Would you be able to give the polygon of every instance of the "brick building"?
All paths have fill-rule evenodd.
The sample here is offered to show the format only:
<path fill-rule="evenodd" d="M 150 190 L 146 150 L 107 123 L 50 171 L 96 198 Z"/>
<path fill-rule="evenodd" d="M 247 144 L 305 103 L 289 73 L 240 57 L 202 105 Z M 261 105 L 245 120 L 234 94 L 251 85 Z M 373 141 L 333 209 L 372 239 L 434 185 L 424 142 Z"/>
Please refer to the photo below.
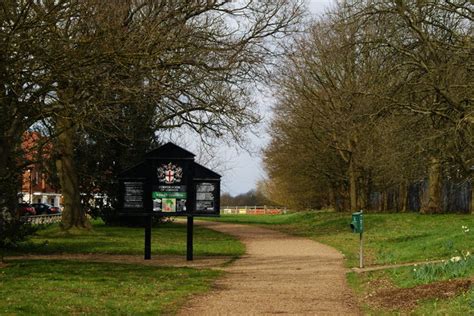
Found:
<path fill-rule="evenodd" d="M 37 132 L 28 132 L 23 136 L 22 148 L 25 154 L 25 159 L 31 161 L 39 161 L 28 166 L 22 176 L 22 184 L 20 201 L 32 203 L 45 203 L 59 207 L 62 203 L 62 197 L 58 190 L 51 185 L 50 181 L 48 181 L 49 176 L 49 172 L 42 162 L 50 158 L 51 144 L 42 145 L 41 142 L 44 141 L 44 137 Z"/>

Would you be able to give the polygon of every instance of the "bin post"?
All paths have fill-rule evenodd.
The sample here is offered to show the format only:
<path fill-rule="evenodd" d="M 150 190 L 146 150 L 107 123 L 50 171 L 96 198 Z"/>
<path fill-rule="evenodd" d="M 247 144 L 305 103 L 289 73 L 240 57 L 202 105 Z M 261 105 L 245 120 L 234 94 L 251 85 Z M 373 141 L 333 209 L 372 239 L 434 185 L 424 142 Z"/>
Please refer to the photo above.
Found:
<path fill-rule="evenodd" d="M 359 267 L 363 269 L 363 237 L 364 225 L 363 214 L 363 210 L 359 210 L 361 211 L 352 214 L 352 217 L 350 225 L 351 228 L 353 233 L 359 233 Z"/>

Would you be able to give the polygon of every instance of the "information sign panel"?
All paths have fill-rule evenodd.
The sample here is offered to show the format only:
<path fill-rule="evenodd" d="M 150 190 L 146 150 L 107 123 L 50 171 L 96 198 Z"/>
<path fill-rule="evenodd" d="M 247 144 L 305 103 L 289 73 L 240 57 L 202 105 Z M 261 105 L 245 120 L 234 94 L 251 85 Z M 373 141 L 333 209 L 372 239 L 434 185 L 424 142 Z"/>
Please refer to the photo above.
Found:
<path fill-rule="evenodd" d="M 195 163 L 195 172 L 194 183 L 196 194 L 196 203 L 192 213 L 196 216 L 219 216 L 220 210 L 220 175 L 209 169 L 199 164 Z"/>
<path fill-rule="evenodd" d="M 144 206 L 143 201 L 144 186 L 142 181 L 123 181 L 124 189 L 124 208 L 137 209 L 143 209 Z"/>
<path fill-rule="evenodd" d="M 152 188 L 151 192 L 152 206 L 152 212 L 157 215 L 172 216 L 187 215 L 191 209 L 189 204 L 193 197 L 193 189 L 191 184 L 193 174 L 192 161 L 185 158 L 176 158 L 162 159 L 153 157 L 149 159 L 148 163 L 150 167 L 150 181 Z"/>
<path fill-rule="evenodd" d="M 215 214 L 216 198 L 217 189 L 215 183 L 205 182 L 201 182 L 196 184 L 196 206 L 195 213 L 204 214 L 210 214 L 208 213 Z"/>
<path fill-rule="evenodd" d="M 122 213 L 139 214 L 144 212 L 145 208 L 145 188 L 146 178 L 124 178 L 120 180 L 120 196 L 122 208 Z"/>

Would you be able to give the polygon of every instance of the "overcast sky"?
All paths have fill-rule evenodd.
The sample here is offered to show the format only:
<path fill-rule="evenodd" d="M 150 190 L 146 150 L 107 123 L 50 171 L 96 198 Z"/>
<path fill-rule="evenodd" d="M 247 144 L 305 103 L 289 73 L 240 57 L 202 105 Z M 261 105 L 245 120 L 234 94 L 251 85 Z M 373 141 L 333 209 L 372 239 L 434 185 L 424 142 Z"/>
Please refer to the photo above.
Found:
<path fill-rule="evenodd" d="M 262 168 L 260 153 L 261 150 L 269 140 L 269 136 L 265 132 L 266 125 L 270 120 L 271 113 L 268 111 L 261 111 L 265 118 L 264 124 L 257 128 L 258 136 L 251 136 L 250 140 L 253 153 L 251 156 L 246 152 L 224 147 L 219 150 L 220 154 L 226 161 L 227 170 L 223 172 L 222 185 L 221 192 L 228 192 L 234 195 L 246 192 L 254 188 L 257 181 L 264 178 L 265 174 Z M 308 7 L 312 14 L 319 15 L 323 13 L 328 6 L 336 0 L 308 0 Z M 271 99 L 267 99 L 262 96 L 262 106 L 266 108 L 271 108 Z"/>

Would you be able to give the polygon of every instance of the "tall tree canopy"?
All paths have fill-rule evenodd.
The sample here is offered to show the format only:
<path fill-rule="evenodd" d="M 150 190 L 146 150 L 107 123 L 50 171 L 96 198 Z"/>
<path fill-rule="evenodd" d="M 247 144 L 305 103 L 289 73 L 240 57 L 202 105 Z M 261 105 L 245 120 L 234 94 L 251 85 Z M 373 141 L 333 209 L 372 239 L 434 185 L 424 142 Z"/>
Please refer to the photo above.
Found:
<path fill-rule="evenodd" d="M 272 1 L 206 1 L 128 0 L 107 2 L 96 0 L 65 0 L 45 1 L 22 0 L 18 1 L 3 1 L 0 5 L 0 27 L 2 82 L 3 89 L 0 104 L 2 117 L 0 151 L 0 184 L 2 213 L 13 208 L 17 188 L 9 184 L 17 178 L 18 162 L 15 155 L 21 134 L 31 126 L 39 122 L 50 131 L 49 135 L 55 144 L 57 170 L 65 203 L 63 228 L 88 226 L 80 201 L 80 184 L 75 157 L 79 143 L 95 144 L 102 138 L 107 142 L 113 140 L 122 144 L 133 138 L 152 139 L 156 131 L 184 126 L 188 126 L 202 135 L 222 137 L 227 134 L 239 140 L 241 130 L 259 119 L 251 96 L 252 88 L 257 81 L 265 78 L 276 47 L 272 41 L 294 30 L 300 18 L 302 5 L 299 1 L 282 0 Z M 146 135 L 137 135 L 134 129 L 140 125 Z M 112 166 L 103 166 L 103 170 Z"/>
<path fill-rule="evenodd" d="M 284 196 L 294 207 L 319 207 L 327 205 L 340 209 L 357 209 L 371 207 L 387 210 L 390 198 L 394 209 L 407 210 L 407 194 L 409 184 L 428 178 L 428 186 L 422 212 L 441 212 L 444 208 L 441 193 L 443 179 L 470 181 L 474 169 L 473 74 L 474 65 L 472 5 L 469 1 L 409 1 L 399 0 L 365 1 L 343 1 L 322 19 L 312 22 L 304 36 L 297 37 L 288 49 L 280 72 L 275 81 L 277 102 L 274 119 L 270 129 L 272 140 L 265 151 L 265 164 L 275 192 Z M 381 196 L 379 206 L 374 206 L 372 202 L 375 193 Z"/>

